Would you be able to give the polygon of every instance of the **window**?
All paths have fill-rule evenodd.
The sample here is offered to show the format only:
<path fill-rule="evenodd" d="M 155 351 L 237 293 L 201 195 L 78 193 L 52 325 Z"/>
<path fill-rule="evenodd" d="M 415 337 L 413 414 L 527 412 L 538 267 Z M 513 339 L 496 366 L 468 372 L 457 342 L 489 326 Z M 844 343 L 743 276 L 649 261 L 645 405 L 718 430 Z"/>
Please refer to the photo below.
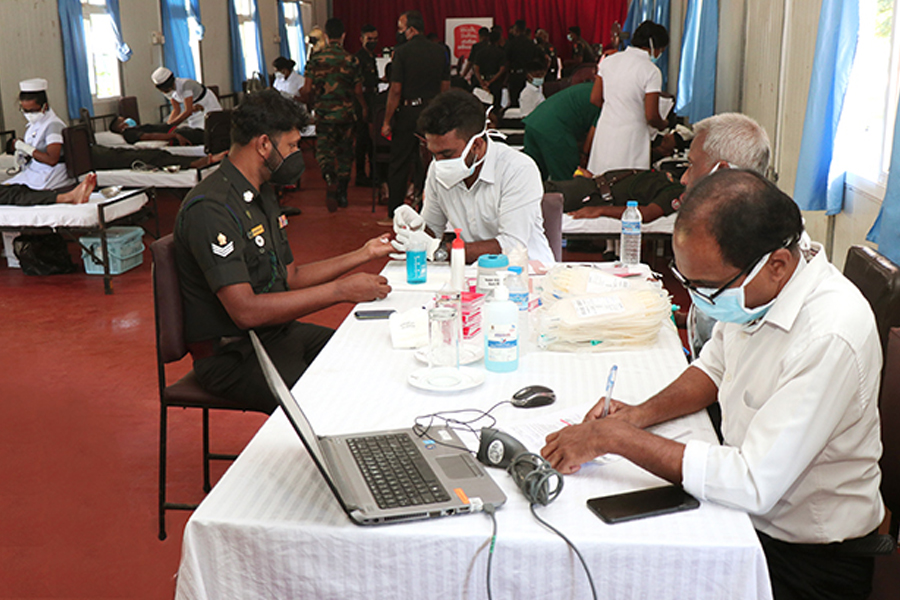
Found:
<path fill-rule="evenodd" d="M 304 36 L 300 6 L 300 2 L 284 2 L 282 5 L 284 13 L 286 33 L 290 52 L 290 57 L 296 61 L 298 71 L 302 73 L 304 69 L 306 56 L 305 51 Z"/>
<path fill-rule="evenodd" d="M 90 80 L 90 86 L 92 97 L 96 99 L 115 97 L 121 95 L 121 86 L 119 66 L 117 55 L 117 42 L 111 17 L 107 11 L 105 0 L 81 0 Z"/>
<path fill-rule="evenodd" d="M 195 80 L 201 83 L 203 82 L 202 73 L 202 67 L 200 45 L 203 35 L 203 25 L 197 20 L 197 16 L 194 12 L 192 6 L 192 0 L 184 0 L 187 17 L 187 22 L 189 33 L 189 42 L 194 65 Z"/>
<path fill-rule="evenodd" d="M 244 60 L 245 78 L 250 79 L 259 71 L 260 59 L 258 52 L 257 30 L 255 20 L 256 0 L 235 0 L 235 8 L 237 13 L 241 43 Z"/>
<path fill-rule="evenodd" d="M 900 40 L 896 43 L 895 25 L 898 21 L 893 18 L 900 0 L 860 0 L 860 26 L 857 49 L 842 112 L 835 145 L 835 160 L 853 174 L 875 184 L 882 185 L 886 183 L 891 156 L 892 136 L 898 100 L 898 75 L 900 71 Z"/>

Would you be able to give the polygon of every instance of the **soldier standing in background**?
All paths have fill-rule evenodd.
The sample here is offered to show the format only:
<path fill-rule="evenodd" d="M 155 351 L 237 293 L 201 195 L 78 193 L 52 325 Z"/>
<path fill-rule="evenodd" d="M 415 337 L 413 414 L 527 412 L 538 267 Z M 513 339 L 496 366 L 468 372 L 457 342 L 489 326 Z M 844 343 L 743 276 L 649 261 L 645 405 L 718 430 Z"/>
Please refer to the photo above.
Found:
<path fill-rule="evenodd" d="M 379 79 L 376 61 L 376 56 L 378 45 L 378 31 L 372 24 L 366 24 L 361 31 L 361 39 L 362 47 L 355 55 L 360 68 L 363 89 L 366 105 L 370 111 L 374 111 L 374 106 L 377 95 Z M 375 175 L 374 170 L 376 166 L 372 160 L 373 142 L 369 133 L 369 119 L 362 118 L 362 107 L 357 105 L 356 146 L 355 152 L 356 158 L 356 186 L 370 187 Z M 369 166 L 369 175 L 366 174 L 366 160 L 368 156 Z"/>
<path fill-rule="evenodd" d="M 403 13 L 398 20 L 398 45 L 394 51 L 386 111 L 381 131 L 383 136 L 391 141 L 391 154 L 388 179 L 390 193 L 388 220 L 378 222 L 385 226 L 392 226 L 394 212 L 404 201 L 411 170 L 415 189 L 420 192 L 424 184 L 425 173 L 421 157 L 419 140 L 416 136 L 416 122 L 422 111 L 431 99 L 449 88 L 449 69 L 444 51 L 438 46 L 428 41 L 423 34 L 424 22 L 421 12 L 413 10 Z"/>
<path fill-rule="evenodd" d="M 331 18 L 326 22 L 325 31 L 326 47 L 320 52 L 313 54 L 306 68 L 306 80 L 304 86 L 304 97 L 309 97 L 310 92 L 314 93 L 314 104 L 316 115 L 316 131 L 317 135 L 316 158 L 326 182 L 326 204 L 330 213 L 336 211 L 338 206 L 347 207 L 347 192 L 353 160 L 353 132 L 355 120 L 354 96 L 361 107 L 363 120 L 368 120 L 368 108 L 363 92 L 362 80 L 358 60 L 343 48 L 345 29 L 341 19 Z"/>

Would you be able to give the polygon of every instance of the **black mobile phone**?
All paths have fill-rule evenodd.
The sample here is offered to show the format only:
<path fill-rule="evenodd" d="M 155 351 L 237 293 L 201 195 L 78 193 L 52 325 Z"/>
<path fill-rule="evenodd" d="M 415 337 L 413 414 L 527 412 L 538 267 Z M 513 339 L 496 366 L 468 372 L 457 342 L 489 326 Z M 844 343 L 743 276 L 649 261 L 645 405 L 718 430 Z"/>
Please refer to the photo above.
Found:
<path fill-rule="evenodd" d="M 360 320 L 366 320 L 387 319 L 392 313 L 397 312 L 393 309 L 385 309 L 381 310 L 359 310 L 354 313 L 355 317 Z"/>
<path fill-rule="evenodd" d="M 606 523 L 610 524 L 698 508 L 700 504 L 698 500 L 686 492 L 680 486 L 671 485 L 595 498 L 587 500 L 587 504 L 590 510 Z"/>

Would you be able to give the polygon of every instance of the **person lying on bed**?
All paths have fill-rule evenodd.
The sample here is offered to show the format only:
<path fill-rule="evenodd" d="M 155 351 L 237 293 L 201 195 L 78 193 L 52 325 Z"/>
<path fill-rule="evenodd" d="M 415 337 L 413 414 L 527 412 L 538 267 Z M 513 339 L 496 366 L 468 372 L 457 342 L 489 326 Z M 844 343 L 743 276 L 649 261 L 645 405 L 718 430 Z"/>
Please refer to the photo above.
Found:
<path fill-rule="evenodd" d="M 97 177 L 95 173 L 89 173 L 82 182 L 68 192 L 60 192 L 53 190 L 35 190 L 23 184 L 0 185 L 0 206 L 28 206 L 58 204 L 81 204 L 87 202 L 96 185 Z"/>
<path fill-rule="evenodd" d="M 202 146 L 204 142 L 204 130 L 187 127 L 178 127 L 163 123 L 158 123 L 138 125 L 134 119 L 119 116 L 111 123 L 109 128 L 113 133 L 118 133 L 130 144 L 134 144 L 139 141 L 166 141 L 171 145 L 187 146 L 191 145 Z"/>
<path fill-rule="evenodd" d="M 150 170 L 158 169 L 170 166 L 177 166 L 183 169 L 196 169 L 220 162 L 228 152 L 226 151 L 213 155 L 198 157 L 176 155 L 161 149 L 147 148 L 127 148 L 92 145 L 91 150 L 92 167 L 96 170 L 128 169 L 146 167 Z"/>
<path fill-rule="evenodd" d="M 742 168 L 765 175 L 771 154 L 768 136 L 762 126 L 751 118 L 739 113 L 722 113 L 702 120 L 694 125 L 694 133 L 688 156 L 689 166 L 678 183 L 670 180 L 666 173 L 651 171 L 617 170 L 608 172 L 596 177 L 577 177 L 569 181 L 545 183 L 545 192 L 562 192 L 565 197 L 564 210 L 576 219 L 604 217 L 619 219 L 625 209 L 625 202 L 630 199 L 638 200 L 644 223 L 675 212 L 680 206 L 683 193 L 708 174 L 722 168 Z"/>

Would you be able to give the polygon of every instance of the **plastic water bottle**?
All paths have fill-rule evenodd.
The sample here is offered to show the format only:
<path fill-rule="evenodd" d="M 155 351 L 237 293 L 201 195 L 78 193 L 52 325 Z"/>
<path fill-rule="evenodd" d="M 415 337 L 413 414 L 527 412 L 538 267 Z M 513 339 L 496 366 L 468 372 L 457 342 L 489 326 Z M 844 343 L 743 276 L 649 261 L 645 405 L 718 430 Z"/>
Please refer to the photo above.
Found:
<path fill-rule="evenodd" d="M 638 208 L 637 200 L 629 200 L 621 219 L 620 254 L 621 262 L 625 265 L 636 265 L 640 263 L 641 257 L 641 228 L 642 216 Z"/>
<path fill-rule="evenodd" d="M 509 299 L 517 305 L 519 311 L 528 313 L 529 293 L 527 284 L 523 281 L 522 270 L 521 266 L 511 266 L 507 269 L 510 273 L 506 279 L 506 284 L 509 294 Z"/>

